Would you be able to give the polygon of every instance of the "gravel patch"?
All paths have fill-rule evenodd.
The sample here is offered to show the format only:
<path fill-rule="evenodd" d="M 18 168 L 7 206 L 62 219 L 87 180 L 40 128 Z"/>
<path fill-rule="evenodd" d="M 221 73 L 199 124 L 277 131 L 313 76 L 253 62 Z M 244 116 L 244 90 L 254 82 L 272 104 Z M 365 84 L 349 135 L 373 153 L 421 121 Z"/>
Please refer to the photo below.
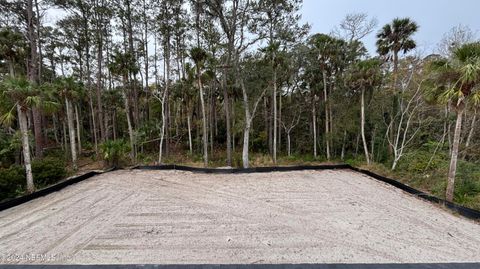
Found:
<path fill-rule="evenodd" d="M 329 170 L 220 175 L 216 174 L 201 174 L 179 171 L 151 171 L 133 170 L 105 173 L 46 196 L 7 210 L 0 212 L 0 263 L 107 264 L 202 264 L 289 263 L 408 263 L 431 262 L 480 262 L 480 225 L 369 177 L 349 170 Z"/>

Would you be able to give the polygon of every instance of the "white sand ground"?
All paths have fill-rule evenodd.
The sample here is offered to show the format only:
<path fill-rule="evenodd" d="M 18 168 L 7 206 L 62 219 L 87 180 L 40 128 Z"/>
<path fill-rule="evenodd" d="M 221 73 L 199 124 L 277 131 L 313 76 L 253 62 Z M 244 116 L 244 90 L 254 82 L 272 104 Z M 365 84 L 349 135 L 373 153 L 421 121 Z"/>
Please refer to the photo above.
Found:
<path fill-rule="evenodd" d="M 93 264 L 116 263 L 158 263 L 167 264 L 190 263 L 344 263 L 409 262 L 480 262 L 480 225 L 361 174 L 344 170 L 287 172 L 228 175 L 213 175 L 174 171 L 135 171 L 117 171 L 97 176 L 54 193 L 0 213 L 0 263 L 60 263 Z"/>

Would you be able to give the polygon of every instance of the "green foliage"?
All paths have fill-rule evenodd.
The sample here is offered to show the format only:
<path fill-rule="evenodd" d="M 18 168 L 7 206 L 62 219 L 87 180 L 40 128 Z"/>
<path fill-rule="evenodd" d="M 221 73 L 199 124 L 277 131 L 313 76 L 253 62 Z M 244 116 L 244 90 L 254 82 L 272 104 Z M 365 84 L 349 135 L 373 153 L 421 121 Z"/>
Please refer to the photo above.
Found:
<path fill-rule="evenodd" d="M 12 163 L 14 159 L 14 155 L 18 153 L 21 148 L 21 141 L 20 132 L 15 132 L 12 136 L 11 134 L 7 134 L 3 129 L 0 129 L 0 167 L 7 167 L 12 164 Z"/>
<path fill-rule="evenodd" d="M 23 192 L 25 188 L 26 184 L 24 170 L 21 166 L 13 165 L 6 169 L 0 168 L 0 201 L 10 198 L 12 198 Z"/>
<path fill-rule="evenodd" d="M 415 48 L 417 43 L 411 38 L 415 32 L 417 32 L 419 27 L 416 23 L 409 18 L 395 18 L 390 24 L 386 24 L 382 29 L 377 35 L 377 52 L 381 55 L 390 58 L 395 55 L 388 55 L 391 54 L 396 54 L 401 51 L 405 53 Z"/>
<path fill-rule="evenodd" d="M 32 171 L 35 182 L 38 186 L 47 186 L 55 183 L 63 179 L 67 176 L 66 165 L 65 161 L 60 158 L 49 157 L 39 160 L 32 160 Z"/>
<path fill-rule="evenodd" d="M 36 185 L 40 188 L 54 184 L 65 178 L 67 174 L 65 162 L 59 158 L 48 157 L 41 160 L 34 160 L 32 163 L 32 169 L 33 175 Z M 0 200 L 3 200 L 16 197 L 24 193 L 26 186 L 26 182 L 25 171 L 23 167 L 19 165 L 13 165 L 6 169 L 0 168 Z"/>
<path fill-rule="evenodd" d="M 448 167 L 448 157 L 442 152 L 437 152 L 432 159 L 433 151 L 424 150 L 426 148 L 422 148 L 417 150 L 412 150 L 405 154 L 401 161 L 399 162 L 398 167 L 399 170 L 414 174 L 420 174 L 424 173 L 428 168 L 428 171 L 436 171 L 443 168 Z"/>
<path fill-rule="evenodd" d="M 107 165 L 115 167 L 121 167 L 122 164 L 125 159 L 127 151 L 128 153 L 130 149 L 128 143 L 123 140 L 108 140 L 99 146 L 102 154 L 102 156 Z"/>

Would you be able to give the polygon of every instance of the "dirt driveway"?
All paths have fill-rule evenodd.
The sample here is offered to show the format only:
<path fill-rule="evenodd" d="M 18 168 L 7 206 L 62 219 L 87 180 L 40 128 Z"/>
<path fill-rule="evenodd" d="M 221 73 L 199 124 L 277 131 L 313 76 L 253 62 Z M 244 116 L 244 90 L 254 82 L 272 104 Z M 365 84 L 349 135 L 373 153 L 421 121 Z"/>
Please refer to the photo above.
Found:
<path fill-rule="evenodd" d="M 365 263 L 390 262 L 480 262 L 480 225 L 453 214 L 364 175 L 345 170 L 310 171 L 224 175 L 211 175 L 177 171 L 148 171 L 134 170 L 112 172 L 97 176 L 54 193 L 0 213 L 0 263 L 58 263 L 95 264 L 116 263 L 131 264 L 160 263 L 164 264 L 203 263 L 243 264 L 248 263 Z"/>

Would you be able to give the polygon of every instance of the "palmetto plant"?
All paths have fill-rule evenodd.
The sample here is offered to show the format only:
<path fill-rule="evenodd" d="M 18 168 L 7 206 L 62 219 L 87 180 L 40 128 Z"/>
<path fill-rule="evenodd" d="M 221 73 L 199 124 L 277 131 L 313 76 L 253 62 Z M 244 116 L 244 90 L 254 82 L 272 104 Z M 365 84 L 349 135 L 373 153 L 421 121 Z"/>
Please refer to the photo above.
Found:
<path fill-rule="evenodd" d="M 446 194 L 446 200 L 453 201 L 456 170 L 462 125 L 462 121 L 465 110 L 465 106 L 469 101 L 476 105 L 480 104 L 480 43 L 477 42 L 464 45 L 454 51 L 453 56 L 449 59 L 442 59 L 433 61 L 430 66 L 432 72 L 431 79 L 431 87 L 428 87 L 426 93 L 427 98 L 440 103 L 449 103 L 454 109 L 456 113 L 456 124 L 451 155 Z"/>
<path fill-rule="evenodd" d="M 128 145 L 125 141 L 120 139 L 121 140 L 108 140 L 101 144 L 100 147 L 103 157 L 103 158 L 108 165 L 119 168 L 121 160 L 125 157 L 126 153 L 130 150 Z"/>

